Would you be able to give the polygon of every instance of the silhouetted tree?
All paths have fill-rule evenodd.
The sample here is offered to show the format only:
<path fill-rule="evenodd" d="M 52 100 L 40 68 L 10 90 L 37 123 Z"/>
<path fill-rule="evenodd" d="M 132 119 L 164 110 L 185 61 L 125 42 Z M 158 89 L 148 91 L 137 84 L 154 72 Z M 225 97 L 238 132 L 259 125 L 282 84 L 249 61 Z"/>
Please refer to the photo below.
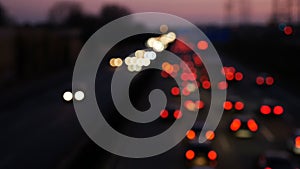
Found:
<path fill-rule="evenodd" d="M 74 26 L 78 26 L 82 23 L 80 23 L 83 19 L 83 12 L 81 3 L 77 2 L 69 1 L 63 1 L 55 3 L 51 8 L 50 8 L 48 16 L 49 17 L 48 20 L 50 24 L 58 26 L 70 26 L 70 27 Z"/>
<path fill-rule="evenodd" d="M 130 10 L 127 8 L 126 7 L 114 4 L 105 4 L 100 11 L 100 17 L 103 24 L 105 24 L 111 21 L 127 15 L 131 14 Z"/>
<path fill-rule="evenodd" d="M 8 24 L 9 20 L 5 10 L 3 6 L 0 4 L 0 26 L 2 26 Z"/>

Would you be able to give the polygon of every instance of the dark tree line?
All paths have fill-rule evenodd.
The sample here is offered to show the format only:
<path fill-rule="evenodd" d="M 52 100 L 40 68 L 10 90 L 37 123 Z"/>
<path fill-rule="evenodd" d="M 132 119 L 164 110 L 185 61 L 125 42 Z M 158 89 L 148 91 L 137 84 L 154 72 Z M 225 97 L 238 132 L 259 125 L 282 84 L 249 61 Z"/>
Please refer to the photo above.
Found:
<path fill-rule="evenodd" d="M 0 26 L 4 26 L 8 25 L 12 23 L 12 21 L 7 14 L 5 9 L 0 3 Z"/>
<path fill-rule="evenodd" d="M 114 4 L 107 4 L 102 7 L 96 15 L 93 15 L 85 13 L 82 7 L 81 3 L 77 2 L 67 1 L 58 2 L 51 7 L 48 14 L 48 20 L 46 23 L 47 27 L 58 28 L 79 28 L 81 31 L 83 40 L 86 40 L 94 32 L 102 26 L 111 21 L 131 13 L 130 10 L 123 6 L 118 5 Z"/>

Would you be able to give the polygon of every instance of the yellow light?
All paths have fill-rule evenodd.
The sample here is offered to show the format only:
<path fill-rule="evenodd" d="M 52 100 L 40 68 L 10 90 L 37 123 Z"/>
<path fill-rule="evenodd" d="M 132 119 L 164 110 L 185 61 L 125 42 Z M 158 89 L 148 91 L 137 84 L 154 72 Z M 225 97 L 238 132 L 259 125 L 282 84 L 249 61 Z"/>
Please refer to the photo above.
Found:
<path fill-rule="evenodd" d="M 168 30 L 168 26 L 163 24 L 163 25 L 160 26 L 160 30 L 162 33 L 166 33 Z"/>
<path fill-rule="evenodd" d="M 137 61 L 137 65 L 139 66 L 143 66 L 144 64 L 144 59 L 142 58 L 138 58 Z"/>
<path fill-rule="evenodd" d="M 137 72 L 141 71 L 142 67 L 138 65 L 135 66 L 135 71 L 137 71 Z"/>
<path fill-rule="evenodd" d="M 196 85 L 193 83 L 188 83 L 187 86 L 186 86 L 188 91 L 190 92 L 194 92 L 196 89 Z"/>
<path fill-rule="evenodd" d="M 131 60 L 131 64 L 133 65 L 137 65 L 137 58 L 136 57 L 132 57 Z"/>
<path fill-rule="evenodd" d="M 169 38 L 165 35 L 162 35 L 159 40 L 165 45 L 166 45 L 172 41 L 173 40 Z"/>
<path fill-rule="evenodd" d="M 174 32 L 170 32 L 166 35 L 169 39 L 170 38 L 171 41 L 169 42 L 173 42 L 176 38 L 176 34 Z"/>
<path fill-rule="evenodd" d="M 164 70 L 168 69 L 166 68 L 169 67 L 170 64 L 167 62 L 163 62 L 162 67 L 163 71 Z"/>
<path fill-rule="evenodd" d="M 135 52 L 135 56 L 138 58 L 143 58 L 145 53 L 145 51 L 143 50 L 138 50 Z"/>
<path fill-rule="evenodd" d="M 197 166 L 202 166 L 207 165 L 207 159 L 203 157 L 198 157 L 194 160 L 194 164 Z"/>
<path fill-rule="evenodd" d="M 189 100 L 187 100 L 184 104 L 185 108 L 190 111 L 194 111 L 196 107 L 195 103 L 193 101 Z"/>
<path fill-rule="evenodd" d="M 114 66 L 117 67 L 118 67 L 122 66 L 123 62 L 122 59 L 118 58 L 114 59 L 113 63 L 114 61 Z"/>
<path fill-rule="evenodd" d="M 128 65 L 132 65 L 131 57 L 126 57 L 125 59 L 125 63 L 128 67 Z"/>
<path fill-rule="evenodd" d="M 127 69 L 128 67 L 128 71 L 133 72 L 135 71 L 135 65 L 128 65 Z"/>
<path fill-rule="evenodd" d="M 142 66 L 149 66 L 151 62 L 150 59 L 146 58 L 143 58 L 144 62 L 143 61 L 144 65 Z"/>
<path fill-rule="evenodd" d="M 127 67 L 130 72 L 138 71 L 136 72 L 138 72 L 142 70 L 142 66 L 134 65 L 128 65 L 128 67 Z"/>
<path fill-rule="evenodd" d="M 109 61 L 111 67 L 115 67 L 115 61 L 114 63 L 115 59 L 116 58 L 114 58 L 110 59 L 110 63 Z"/>

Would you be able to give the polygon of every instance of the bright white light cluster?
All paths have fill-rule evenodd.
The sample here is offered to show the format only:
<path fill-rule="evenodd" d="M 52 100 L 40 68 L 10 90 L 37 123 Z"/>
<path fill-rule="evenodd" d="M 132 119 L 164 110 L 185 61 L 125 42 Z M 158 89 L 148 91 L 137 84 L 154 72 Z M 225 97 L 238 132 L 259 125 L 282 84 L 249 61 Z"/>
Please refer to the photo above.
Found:
<path fill-rule="evenodd" d="M 149 38 L 147 42 L 147 46 L 153 49 L 153 51 L 157 52 L 161 52 L 167 48 L 169 43 L 170 43 L 174 42 L 176 38 L 176 34 L 173 32 L 169 32 L 169 33 L 161 35 L 162 36 L 158 37 Z"/>
<path fill-rule="evenodd" d="M 78 101 L 82 101 L 83 100 L 85 96 L 83 91 L 79 91 L 75 92 L 74 96 L 73 97 L 73 93 L 69 91 L 67 91 L 63 94 L 63 98 L 64 100 L 69 102 L 69 101 L 73 100 L 73 98 Z"/>
<path fill-rule="evenodd" d="M 137 50 L 134 57 L 126 57 L 124 61 L 124 62 L 127 66 L 127 69 L 131 72 L 137 72 L 141 71 L 143 66 L 148 67 L 151 63 L 151 61 L 155 60 L 157 56 L 156 52 L 161 52 L 167 48 L 169 43 L 174 42 L 176 38 L 176 34 L 173 32 L 169 32 L 169 33 L 161 35 L 160 37 L 153 37 L 148 39 L 146 44 L 148 48 L 152 48 L 153 51 Z M 114 67 L 118 67 L 122 66 L 123 62 L 120 58 L 112 58 L 110 61 L 110 66 Z M 167 25 L 162 25 L 160 29 L 161 29 L 162 32 L 166 32 L 168 29 Z"/>
<path fill-rule="evenodd" d="M 126 57 L 124 62 L 127 66 L 128 70 L 131 72 L 137 71 L 141 71 L 143 66 L 149 66 L 151 62 L 152 59 L 153 61 L 156 57 L 156 53 L 152 51 L 137 50 L 134 57 Z"/>

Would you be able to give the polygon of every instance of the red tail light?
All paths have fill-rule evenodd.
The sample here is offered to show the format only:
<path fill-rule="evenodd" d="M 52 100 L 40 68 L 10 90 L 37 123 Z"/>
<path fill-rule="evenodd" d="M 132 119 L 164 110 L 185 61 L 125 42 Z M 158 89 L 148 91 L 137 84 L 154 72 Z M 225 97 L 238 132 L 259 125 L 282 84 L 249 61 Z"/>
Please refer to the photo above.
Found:
<path fill-rule="evenodd" d="M 300 148 L 300 136 L 297 136 L 295 139 L 295 146 L 296 148 Z"/>
<path fill-rule="evenodd" d="M 265 80 L 267 85 L 273 85 L 274 83 L 274 78 L 269 76 L 268 78 L 267 76 Z"/>
<path fill-rule="evenodd" d="M 164 78 L 168 78 L 169 74 L 167 72 L 163 71 L 161 71 L 161 76 Z"/>
<path fill-rule="evenodd" d="M 236 69 L 235 68 L 231 66 L 232 67 L 228 67 L 228 71 L 234 73 L 236 72 Z"/>
<path fill-rule="evenodd" d="M 220 90 L 224 90 L 228 88 L 228 83 L 226 81 L 222 81 L 218 83 L 218 87 Z"/>
<path fill-rule="evenodd" d="M 233 131 L 237 131 L 241 126 L 241 121 L 238 119 L 234 119 L 231 124 L 230 127 L 231 130 Z"/>
<path fill-rule="evenodd" d="M 195 103 L 196 108 L 199 109 L 203 109 L 205 105 L 203 101 L 201 100 L 197 101 Z"/>
<path fill-rule="evenodd" d="M 173 114 L 174 118 L 176 119 L 180 119 L 182 116 L 182 112 L 179 110 L 175 110 Z"/>
<path fill-rule="evenodd" d="M 182 73 L 181 75 L 181 79 L 184 81 L 187 81 L 189 77 L 190 76 L 186 73 Z"/>
<path fill-rule="evenodd" d="M 210 160 L 216 160 L 217 158 L 217 153 L 215 151 L 211 150 L 210 152 L 209 150 L 208 157 Z"/>
<path fill-rule="evenodd" d="M 227 72 L 225 76 L 226 78 L 226 80 L 231 81 L 236 77 L 234 76 L 233 72 Z"/>
<path fill-rule="evenodd" d="M 166 117 L 167 119 L 169 114 L 167 110 L 162 110 L 160 113 L 161 118 L 165 119 Z"/>
<path fill-rule="evenodd" d="M 207 140 L 211 140 L 210 141 L 214 139 L 215 138 L 215 134 L 214 131 L 209 131 L 211 130 L 207 131 L 205 135 Z"/>
<path fill-rule="evenodd" d="M 244 103 L 239 101 L 235 103 L 235 109 L 239 111 L 244 109 Z"/>
<path fill-rule="evenodd" d="M 264 78 L 260 76 L 256 78 L 256 83 L 259 85 L 263 85 L 264 83 Z"/>
<path fill-rule="evenodd" d="M 205 89 L 209 89 L 211 86 L 210 82 L 208 81 L 203 81 L 202 83 L 202 87 Z"/>
<path fill-rule="evenodd" d="M 256 120 L 251 119 L 249 121 L 248 119 L 247 125 L 250 131 L 255 132 L 258 130 L 258 126 L 256 122 L 254 121 Z"/>
<path fill-rule="evenodd" d="M 221 69 L 221 73 L 224 75 L 228 72 L 228 68 L 226 67 L 224 67 Z"/>
<path fill-rule="evenodd" d="M 189 150 L 187 151 L 186 151 L 185 155 L 186 159 L 190 160 L 194 159 L 195 155 L 195 152 L 193 150 Z"/>
<path fill-rule="evenodd" d="M 265 167 L 265 169 L 273 169 L 270 167 Z"/>
<path fill-rule="evenodd" d="M 193 140 L 196 136 L 196 134 L 193 130 L 189 130 L 186 134 L 186 136 L 189 140 Z"/>
<path fill-rule="evenodd" d="M 177 87 L 173 87 L 171 90 L 171 94 L 175 96 L 179 95 L 180 93 L 180 89 Z"/>
<path fill-rule="evenodd" d="M 227 101 L 225 102 L 224 102 L 223 106 L 225 110 L 230 110 L 234 107 L 233 106 L 232 102 L 228 101 Z"/>
<path fill-rule="evenodd" d="M 282 115 L 284 111 L 283 107 L 281 106 L 275 106 L 273 109 L 273 113 L 276 115 Z"/>
<path fill-rule="evenodd" d="M 271 113 L 271 109 L 270 106 L 266 105 L 262 105 L 260 108 L 260 112 L 265 115 L 270 114 Z"/>
<path fill-rule="evenodd" d="M 240 72 L 236 72 L 235 75 L 235 80 L 240 81 L 243 79 L 243 74 Z"/>
<path fill-rule="evenodd" d="M 293 28 L 290 26 L 285 26 L 284 31 L 285 35 L 289 35 L 293 34 Z"/>

